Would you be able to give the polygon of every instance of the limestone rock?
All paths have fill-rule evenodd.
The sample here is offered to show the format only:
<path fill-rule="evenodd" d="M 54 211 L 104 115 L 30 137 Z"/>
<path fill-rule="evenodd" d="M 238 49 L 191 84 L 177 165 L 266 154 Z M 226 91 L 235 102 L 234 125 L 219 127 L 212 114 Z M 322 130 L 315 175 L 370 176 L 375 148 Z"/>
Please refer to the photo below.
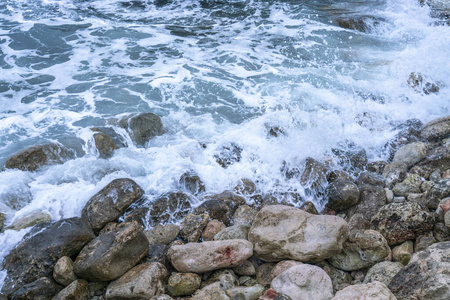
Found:
<path fill-rule="evenodd" d="M 279 262 L 275 265 L 273 267 L 270 271 L 270 274 L 267 281 L 268 281 L 269 285 L 271 283 L 273 279 L 285 271 L 292 267 L 303 263 L 293 260 L 284 260 Z"/>
<path fill-rule="evenodd" d="M 280 261 L 284 259 L 292 259 L 302 261 L 319 260 L 328 258 L 338 253 L 342 250 L 342 245 L 346 238 L 349 230 L 348 225 L 342 218 L 322 215 L 318 216 L 307 213 L 299 209 L 288 206 L 280 205 L 265 206 L 257 215 L 248 234 L 249 241 L 254 244 L 254 252 L 256 257 L 265 261 L 272 262 Z"/>
<path fill-rule="evenodd" d="M 241 196 L 231 192 L 225 190 L 225 192 L 218 194 L 204 196 L 202 204 L 195 208 L 194 212 L 198 214 L 201 213 L 208 213 L 212 219 L 216 219 L 222 222 L 226 225 L 230 225 L 232 217 L 239 205 L 246 205 L 246 200 Z"/>
<path fill-rule="evenodd" d="M 450 116 L 446 116 L 446 117 L 436 119 L 424 125 L 424 126 L 421 131 L 421 138 L 426 139 L 424 140 L 431 141 L 439 140 L 450 137 Z"/>
<path fill-rule="evenodd" d="M 402 263 L 396 262 L 386 261 L 382 261 L 371 267 L 365 275 L 363 283 L 369 283 L 374 281 L 378 281 L 388 286 L 392 279 L 404 266 Z"/>
<path fill-rule="evenodd" d="M 214 240 L 224 240 L 237 239 L 241 239 L 248 240 L 248 233 L 250 229 L 250 225 L 236 225 L 228 227 L 225 228 L 215 235 Z"/>
<path fill-rule="evenodd" d="M 167 287 L 170 294 L 175 297 L 193 294 L 196 290 L 200 288 L 201 282 L 201 278 L 198 274 L 192 273 L 174 273 L 169 277 Z"/>
<path fill-rule="evenodd" d="M 383 206 L 371 221 L 372 225 L 385 237 L 389 245 L 394 245 L 416 237 L 431 230 L 434 224 L 434 219 L 431 214 L 421 208 L 419 204 L 412 202 L 407 202 L 403 203 L 393 203 Z"/>
<path fill-rule="evenodd" d="M 100 230 L 109 222 L 114 221 L 122 215 L 126 208 L 143 196 L 144 190 L 131 179 L 123 178 L 119 179 L 116 179 L 111 182 L 89 200 L 83 209 L 82 214 L 89 222 L 94 230 Z"/>
<path fill-rule="evenodd" d="M 34 226 L 34 225 L 51 222 L 51 217 L 49 213 L 43 212 L 37 211 L 39 212 L 34 212 L 27 215 L 15 221 L 9 226 L 5 229 L 10 229 L 18 231 L 25 228 Z"/>
<path fill-rule="evenodd" d="M 393 248 L 392 252 L 392 256 L 394 260 L 394 261 L 402 263 L 403 265 L 407 265 L 409 262 L 413 254 L 413 242 L 411 241 L 406 241 L 401 244 Z"/>
<path fill-rule="evenodd" d="M 67 256 L 62 256 L 56 263 L 53 272 L 53 279 L 58 283 L 64 286 L 67 286 L 77 279 L 77 277 L 74 272 L 73 269 L 73 262 L 71 258 Z"/>
<path fill-rule="evenodd" d="M 271 286 L 277 293 L 281 293 L 297 300 L 308 300 L 312 299 L 319 300 L 325 299 L 327 300 L 333 298 L 333 291 L 331 279 L 322 269 L 316 266 L 305 264 L 301 264 L 290 268 L 273 279 Z"/>
<path fill-rule="evenodd" d="M 253 245 L 249 242 L 245 240 L 226 240 L 224 241 L 212 241 L 200 243 L 189 243 L 185 245 L 175 245 L 170 248 L 167 255 L 172 264 L 178 271 L 187 273 L 191 272 L 196 273 L 202 273 L 218 269 L 235 267 L 253 255 Z"/>
<path fill-rule="evenodd" d="M 388 287 L 398 299 L 426 299 L 433 300 L 450 298 L 450 242 L 440 242 L 432 245 L 425 250 L 415 253 L 407 266 L 402 269 L 392 280 Z"/>
<path fill-rule="evenodd" d="M 201 235 L 203 230 L 208 222 L 209 215 L 205 213 L 198 215 L 193 214 L 189 214 L 185 217 L 181 223 L 180 228 L 180 236 L 189 242 L 197 242 Z"/>
<path fill-rule="evenodd" d="M 329 185 L 327 189 L 328 200 L 327 207 L 335 211 L 342 211 L 347 209 L 356 204 L 359 200 L 360 195 L 360 191 L 357 185 L 351 181 L 347 180 L 339 179 Z"/>
<path fill-rule="evenodd" d="M 223 229 L 226 228 L 225 224 L 215 219 L 208 222 L 202 234 L 202 240 L 205 241 L 211 241 L 213 240 L 215 235 Z"/>
<path fill-rule="evenodd" d="M 157 244 L 164 244 L 166 245 L 175 240 L 178 235 L 180 231 L 180 227 L 174 224 L 167 224 L 165 225 L 157 225 L 149 230 L 145 230 L 144 233 L 146 236 L 148 240 L 150 245 Z"/>
<path fill-rule="evenodd" d="M 450 229 L 450 214 L 447 210 L 447 212 L 444 217 L 444 223 L 447 228 Z"/>
<path fill-rule="evenodd" d="M 148 241 L 140 226 L 134 222 L 117 232 L 107 232 L 97 237 L 84 247 L 77 257 L 74 263 L 74 270 L 77 276 L 92 281 L 110 281 L 118 278 L 134 266 L 148 253 L 149 247 Z"/>
<path fill-rule="evenodd" d="M 88 300 L 91 298 L 90 295 L 89 285 L 87 281 L 83 280 L 75 280 L 69 285 L 58 293 L 52 300 Z"/>
<path fill-rule="evenodd" d="M 160 117 L 154 114 L 150 113 L 139 113 L 141 114 L 128 116 L 120 120 L 119 124 L 128 131 L 133 141 L 139 146 L 144 146 L 151 139 L 164 133 L 163 126 L 162 122 Z"/>
<path fill-rule="evenodd" d="M 394 156 L 393 161 L 394 162 L 401 162 L 405 163 L 408 167 L 410 167 L 414 165 L 426 157 L 427 152 L 427 148 L 425 144 L 421 142 L 416 142 L 405 145 L 398 150 Z"/>
<path fill-rule="evenodd" d="M 397 299 L 386 286 L 386 285 L 382 283 L 377 281 L 373 281 L 373 282 L 365 284 L 358 284 L 349 286 L 340 291 L 337 292 L 335 296 L 332 300 L 337 300 L 360 299 L 383 300 L 395 300 Z"/>

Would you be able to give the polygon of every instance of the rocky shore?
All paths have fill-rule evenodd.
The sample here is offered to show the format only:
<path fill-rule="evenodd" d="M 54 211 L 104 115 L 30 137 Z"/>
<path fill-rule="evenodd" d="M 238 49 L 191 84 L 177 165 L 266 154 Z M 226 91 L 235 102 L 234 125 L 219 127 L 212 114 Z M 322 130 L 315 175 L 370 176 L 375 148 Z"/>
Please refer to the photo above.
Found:
<path fill-rule="evenodd" d="M 129 178 L 114 179 L 87 202 L 81 216 L 52 223 L 45 213 L 29 215 L 2 230 L 14 230 L 34 226 L 18 246 L 7 255 L 2 266 L 7 274 L 0 299 L 90 299 L 94 300 L 135 299 L 247 300 L 292 299 L 450 299 L 450 117 L 444 117 L 424 125 L 415 119 L 401 125 L 398 136 L 387 147 L 391 152 L 391 161 L 368 162 L 364 151 L 333 152 L 344 163 L 344 171 L 333 170 L 325 163 L 307 158 L 304 170 L 298 174 L 296 170 L 281 170 L 288 175 L 308 184 L 311 191 L 326 200 L 325 209 L 319 213 L 313 203 L 298 199 L 299 207 L 294 207 L 281 196 L 273 194 L 261 195 L 254 183 L 245 179 L 232 190 L 209 195 L 198 175 L 186 172 L 180 179 L 180 190 L 162 195 L 150 205 L 140 204 L 146 192 Z M 5 167 L 33 171 L 44 165 L 59 163 L 71 158 L 70 150 L 52 144 L 31 148 L 9 159 Z M 163 134 L 162 125 L 158 117 L 151 114 L 141 114 L 120 121 L 137 143 L 142 145 L 156 135 Z M 98 129 L 96 141 L 101 157 L 107 157 L 119 146 L 111 135 Z M 239 159 L 239 149 L 231 145 L 224 152 L 232 155 L 217 157 L 217 162 L 225 168 Z M 203 200 L 196 207 L 191 200 L 194 196 Z"/>

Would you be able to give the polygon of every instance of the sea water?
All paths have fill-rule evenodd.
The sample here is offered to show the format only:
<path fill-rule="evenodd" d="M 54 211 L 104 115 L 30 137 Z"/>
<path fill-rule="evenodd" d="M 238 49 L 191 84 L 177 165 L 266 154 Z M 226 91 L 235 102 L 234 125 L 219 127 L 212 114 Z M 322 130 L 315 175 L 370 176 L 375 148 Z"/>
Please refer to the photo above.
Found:
<path fill-rule="evenodd" d="M 7 170 L 0 171 L 0 211 L 7 216 L 6 225 L 34 211 L 50 213 L 53 221 L 80 215 L 83 207 L 90 197 L 115 178 L 132 178 L 144 189 L 149 203 L 165 192 L 178 189 L 180 176 L 186 172 L 196 172 L 204 183 L 208 194 L 232 189 L 243 177 L 253 181 L 259 193 L 296 193 L 320 207 L 324 204 L 305 190 L 298 178 L 287 178 L 281 170 L 287 167 L 300 168 L 307 157 L 330 162 L 330 150 L 340 145 L 352 143 L 365 150 L 370 161 L 388 159 L 385 146 L 397 133 L 398 124 L 414 118 L 424 122 L 450 114 L 450 29 L 444 21 L 430 17 L 431 9 L 415 0 L 378 0 L 360 1 L 324 0 L 318 1 L 168 0 L 0 0 L 0 165 L 17 152 L 38 144 L 58 142 L 76 151 L 77 157 L 62 164 L 44 167 L 34 172 Z M 114 120 L 137 112 L 150 112 L 161 116 L 165 133 L 149 141 L 145 147 L 136 147 L 123 129 L 116 127 Z M 120 135 L 125 146 L 115 151 L 111 159 L 100 159 L 94 145 L 92 127 L 111 128 Z M 0 235 L 0 261 L 28 230 L 17 231 L 7 230 Z M 242 150 L 240 160 L 223 169 L 215 160 L 223 148 L 232 145 Z M 412 88 L 407 82 L 412 71 L 440 87 L 438 93 L 427 93 Z M 338 20 L 361 20 L 359 28 L 343 28 Z"/>

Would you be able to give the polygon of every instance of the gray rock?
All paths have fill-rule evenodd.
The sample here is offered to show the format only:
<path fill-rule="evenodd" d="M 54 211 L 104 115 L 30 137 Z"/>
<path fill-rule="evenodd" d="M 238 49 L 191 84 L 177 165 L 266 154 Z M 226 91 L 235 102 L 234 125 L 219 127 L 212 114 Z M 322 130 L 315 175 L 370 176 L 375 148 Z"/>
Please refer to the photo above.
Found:
<path fill-rule="evenodd" d="M 125 117 L 119 121 L 120 126 L 126 129 L 129 133 L 134 142 L 139 146 L 144 146 L 151 139 L 164 133 L 162 122 L 160 117 L 154 114 L 150 113 L 141 113 L 137 115 L 133 115 Z"/>
<path fill-rule="evenodd" d="M 202 181 L 198 175 L 192 172 L 186 172 L 181 176 L 179 181 L 180 187 L 186 191 L 192 193 L 190 194 L 196 195 L 200 193 L 205 191 L 205 187 Z"/>
<path fill-rule="evenodd" d="M 256 187 L 255 183 L 248 179 L 241 179 L 240 181 L 233 190 L 237 192 L 238 194 L 249 195 L 250 195 L 256 192 Z"/>
<path fill-rule="evenodd" d="M 446 116 L 446 117 L 436 119 L 424 125 L 424 126 L 421 131 L 421 138 L 422 138 L 428 141 L 432 141 L 441 140 L 449 137 L 450 135 L 450 116 Z"/>
<path fill-rule="evenodd" d="M 256 279 L 258 283 L 259 284 L 266 287 L 269 287 L 273 279 L 271 275 L 271 273 L 276 264 L 272 263 L 265 263 L 257 267 L 256 272 Z"/>
<path fill-rule="evenodd" d="M 409 173 L 414 173 L 419 175 L 427 179 L 428 179 L 431 174 L 437 170 L 443 171 L 450 169 L 450 147 L 442 146 L 441 147 L 437 147 L 429 151 L 426 158 L 418 163 L 410 169 Z"/>
<path fill-rule="evenodd" d="M 46 277 L 42 277 L 38 279 L 21 287 L 16 291 L 12 295 L 10 299 L 13 300 L 39 300 L 52 299 L 54 295 L 55 295 L 63 288 L 52 280 Z"/>
<path fill-rule="evenodd" d="M 131 179 L 122 178 L 113 180 L 87 202 L 82 212 L 83 217 L 88 220 L 94 230 L 100 230 L 109 222 L 114 221 L 122 215 L 126 208 L 127 208 L 133 203 L 141 198 L 144 194 L 144 190 Z"/>
<path fill-rule="evenodd" d="M 193 294 L 196 290 L 200 288 L 201 282 L 201 278 L 198 274 L 192 273 L 173 273 L 168 280 L 167 288 L 170 294 L 175 297 Z"/>
<path fill-rule="evenodd" d="M 159 244 L 153 244 L 149 246 L 148 256 L 145 257 L 145 262 L 157 262 L 163 264 L 166 268 L 167 270 L 172 269 L 172 267 L 167 257 L 167 253 L 169 249 L 169 245 Z"/>
<path fill-rule="evenodd" d="M 394 188 L 392 190 L 396 196 L 408 196 L 409 194 L 416 193 L 416 194 L 421 192 L 421 191 L 420 187 L 423 181 L 423 180 L 419 175 L 415 174 L 408 174 L 405 179 L 401 182 L 395 184 Z"/>
<path fill-rule="evenodd" d="M 88 300 L 91 298 L 90 295 L 89 285 L 87 281 L 83 280 L 75 280 L 69 285 L 58 293 L 52 300 Z"/>
<path fill-rule="evenodd" d="M 229 227 L 232 217 L 238 207 L 246 204 L 246 200 L 241 196 L 229 191 L 226 191 L 219 194 L 208 195 L 203 198 L 203 203 L 194 210 L 195 213 L 208 213 L 211 219 L 216 219 L 222 222 Z"/>
<path fill-rule="evenodd" d="M 404 266 L 402 263 L 396 262 L 387 261 L 383 261 L 378 263 L 370 268 L 366 274 L 363 283 L 369 283 L 374 281 L 378 281 L 388 286 L 392 279 Z"/>
<path fill-rule="evenodd" d="M 318 215 L 319 215 L 319 213 L 316 208 L 314 204 L 310 201 L 305 201 L 299 208 L 304 211 L 311 214 Z"/>
<path fill-rule="evenodd" d="M 180 231 L 180 227 L 174 224 L 167 224 L 165 225 L 157 225 L 149 230 L 145 230 L 144 233 L 146 236 L 148 240 L 150 245 L 155 244 L 164 244 L 166 245 L 175 240 L 178 235 Z"/>
<path fill-rule="evenodd" d="M 201 286 L 202 288 L 217 282 L 220 282 L 221 287 L 224 291 L 230 288 L 236 287 L 239 283 L 239 282 L 237 277 L 233 271 L 229 269 L 221 269 L 213 272 L 209 275 L 208 279 L 202 282 Z"/>
<path fill-rule="evenodd" d="M 383 177 L 385 178 L 387 187 L 391 187 L 397 183 L 403 181 L 406 176 L 406 174 L 408 169 L 408 165 L 406 163 L 402 162 L 393 162 L 385 166 L 383 173 Z"/>
<path fill-rule="evenodd" d="M 224 145 L 223 145 L 217 149 L 218 153 L 214 155 L 215 158 L 217 163 L 224 168 L 228 168 L 228 166 L 240 161 L 242 149 L 237 145 L 234 143 L 228 143 Z"/>
<path fill-rule="evenodd" d="M 193 199 L 188 195 L 180 191 L 175 192 L 169 192 L 162 195 L 153 203 L 150 212 L 150 225 L 155 226 L 159 224 L 163 224 L 171 222 L 176 222 L 188 214 L 191 210 Z"/>
<path fill-rule="evenodd" d="M 168 295 L 164 294 L 160 294 L 162 295 L 158 295 L 151 298 L 150 300 L 173 300 L 173 298 Z"/>
<path fill-rule="evenodd" d="M 438 206 L 436 210 L 436 220 L 442 223 L 444 222 L 444 217 L 446 210 L 447 212 L 450 208 L 450 197 L 446 198 L 445 198 L 440 201 Z M 444 211 L 445 208 L 445 212 Z"/>
<path fill-rule="evenodd" d="M 233 268 L 233 271 L 237 274 L 243 276 L 252 276 L 256 275 L 256 271 L 255 267 L 251 261 L 247 260 L 245 260 L 239 265 Z"/>
<path fill-rule="evenodd" d="M 392 249 L 392 257 L 394 261 L 402 263 L 403 265 L 407 265 L 409 262 L 413 254 L 413 242 L 409 240 L 410 241 L 406 241 Z"/>
<path fill-rule="evenodd" d="M 367 171 L 372 172 L 379 174 L 382 174 L 385 166 L 388 164 L 386 161 L 376 161 L 374 162 L 368 163 L 367 167 Z"/>
<path fill-rule="evenodd" d="M 270 269 L 269 275 L 267 278 L 267 284 L 270 285 L 274 278 L 290 268 L 297 265 L 302 264 L 301 262 L 293 260 L 284 260 L 279 262 Z M 262 277 L 261 274 L 260 277 Z"/>
<path fill-rule="evenodd" d="M 224 240 L 239 239 L 243 239 L 248 240 L 248 233 L 250 229 L 250 225 L 236 225 L 228 227 L 225 228 L 215 235 L 214 240 Z"/>
<path fill-rule="evenodd" d="M 347 211 L 347 216 L 351 216 L 355 214 L 362 214 L 366 220 L 370 220 L 378 211 L 382 206 L 386 204 L 386 193 L 382 185 L 375 185 L 363 184 L 359 186 L 360 190 L 360 199 L 358 203 Z"/>
<path fill-rule="evenodd" d="M 197 290 L 194 294 L 190 299 L 191 300 L 231 300 L 231 299 L 226 293 L 221 283 L 220 282 L 216 282 L 205 287 L 200 290 Z"/>
<path fill-rule="evenodd" d="M 447 212 L 444 217 L 444 223 L 447 228 L 450 229 L 450 214 L 447 210 Z"/>
<path fill-rule="evenodd" d="M 429 193 L 426 201 L 426 205 L 428 208 L 436 210 L 438 207 L 440 203 L 440 201 L 450 195 L 450 180 L 449 178 L 445 178 L 433 183 Z"/>
<path fill-rule="evenodd" d="M 238 207 L 234 213 L 233 218 L 233 224 L 236 225 L 251 225 L 257 213 L 257 211 L 253 208 L 247 205 L 242 205 Z"/>
<path fill-rule="evenodd" d="M 341 290 L 346 287 L 350 285 L 353 279 L 349 272 L 337 269 L 330 264 L 325 261 L 321 261 L 316 265 L 320 267 L 328 274 L 332 282 L 334 292 Z"/>
<path fill-rule="evenodd" d="M 181 223 L 180 228 L 180 236 L 189 242 L 197 242 L 199 239 L 209 219 L 209 215 L 205 213 L 199 215 L 193 214 L 189 214 L 185 217 Z"/>
<path fill-rule="evenodd" d="M 418 252 L 426 249 L 430 246 L 436 242 L 436 240 L 433 235 L 433 232 L 428 232 L 421 235 L 417 236 L 415 243 L 414 252 Z"/>
<path fill-rule="evenodd" d="M 365 284 L 358 284 L 349 286 L 340 291 L 337 292 L 335 296 L 331 299 L 333 300 L 363 299 L 384 300 L 397 300 L 397 299 L 386 286 L 387 285 L 377 281 Z"/>
<path fill-rule="evenodd" d="M 394 156 L 393 161 L 394 162 L 401 162 L 406 163 L 407 167 L 411 167 L 425 158 L 427 153 L 427 148 L 425 144 L 421 142 L 416 142 L 405 145 L 398 150 Z"/>
<path fill-rule="evenodd" d="M 329 208 L 337 212 L 345 210 L 356 204 L 359 200 L 360 195 L 360 191 L 357 185 L 351 181 L 339 179 L 329 185 L 326 190 L 327 191 L 328 201 L 326 205 Z"/>
<path fill-rule="evenodd" d="M 444 223 L 436 223 L 434 226 L 433 231 L 433 235 L 436 240 L 436 241 L 441 242 L 450 241 L 450 232 L 449 228 L 446 227 Z"/>
<path fill-rule="evenodd" d="M 118 149 L 117 145 L 111 136 L 103 132 L 98 130 L 100 132 L 98 132 L 93 135 L 95 146 L 96 147 L 99 154 L 99 157 L 105 159 L 110 158 L 113 154 L 114 150 Z"/>
<path fill-rule="evenodd" d="M 4 214 L 0 212 L 0 229 L 1 231 L 4 225 L 5 219 L 6 219 Z"/>
<path fill-rule="evenodd" d="M 215 235 L 223 229 L 226 228 L 225 224 L 217 220 L 212 220 L 208 222 L 202 234 L 202 240 L 205 241 L 211 241 L 213 240 Z"/>
<path fill-rule="evenodd" d="M 51 222 L 51 217 L 49 213 L 43 212 L 37 211 L 39 212 L 34 212 L 27 215 L 19 219 L 14 221 L 11 225 L 5 228 L 6 229 L 10 229 L 18 231 L 25 228 L 34 226 L 34 225 Z"/>
<path fill-rule="evenodd" d="M 62 256 L 56 263 L 54 267 L 53 274 L 53 279 L 58 283 L 64 286 L 67 286 L 77 279 L 77 277 L 75 274 L 73 270 L 73 262 L 71 258 L 67 256 Z"/>
<path fill-rule="evenodd" d="M 265 289 L 263 286 L 259 285 L 254 285 L 256 286 L 248 287 L 236 287 L 226 290 L 226 294 L 231 298 L 233 299 L 252 300 L 258 300 L 260 296 L 264 293 Z M 236 298 L 239 297 L 241 298 Z"/>

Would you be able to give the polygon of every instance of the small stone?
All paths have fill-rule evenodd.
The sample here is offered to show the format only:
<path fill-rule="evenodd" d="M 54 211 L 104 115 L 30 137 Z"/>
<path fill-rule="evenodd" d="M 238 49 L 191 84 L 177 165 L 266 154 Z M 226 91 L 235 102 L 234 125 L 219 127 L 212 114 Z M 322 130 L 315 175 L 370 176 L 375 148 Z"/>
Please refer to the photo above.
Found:
<path fill-rule="evenodd" d="M 190 299 L 191 300 L 231 300 L 231 299 L 226 293 L 224 289 L 224 288 L 220 282 L 216 282 L 207 286 L 206 286 L 200 290 L 197 290 L 194 294 Z"/>
<path fill-rule="evenodd" d="M 363 283 L 369 283 L 375 281 L 381 282 L 388 286 L 392 279 L 404 266 L 403 264 L 399 262 L 384 261 L 379 263 L 378 263 L 370 268 L 366 274 L 364 278 Z"/>
<path fill-rule="evenodd" d="M 223 229 L 226 228 L 225 224 L 215 219 L 208 222 L 202 234 L 202 240 L 205 241 L 211 241 L 213 240 L 215 235 Z"/>
<path fill-rule="evenodd" d="M 179 181 L 181 188 L 188 192 L 189 192 L 194 195 L 196 195 L 205 191 L 205 187 L 202 181 L 198 175 L 192 172 L 185 172 L 181 177 Z"/>
<path fill-rule="evenodd" d="M 392 203 L 394 198 L 394 194 L 393 191 L 387 188 L 384 189 L 386 193 L 386 202 L 388 203 Z"/>
<path fill-rule="evenodd" d="M 203 230 L 208 222 L 209 216 L 206 212 L 202 214 L 198 215 L 193 214 L 189 214 L 185 217 L 181 223 L 180 228 L 180 236 L 189 242 L 197 242 L 202 234 Z"/>
<path fill-rule="evenodd" d="M 69 285 L 58 293 L 52 300 L 70 300 L 74 299 L 79 300 L 88 300 L 92 297 L 90 297 L 89 286 L 88 282 L 84 280 L 75 280 Z"/>
<path fill-rule="evenodd" d="M 98 132 L 93 135 L 95 145 L 99 154 L 99 157 L 105 159 L 110 158 L 113 154 L 114 150 L 118 149 L 118 147 L 112 137 L 107 134 L 103 132 Z"/>
<path fill-rule="evenodd" d="M 392 255 L 395 262 L 396 261 L 401 263 L 406 266 L 409 262 L 413 254 L 413 242 L 411 241 L 406 241 L 401 244 L 401 245 L 394 247 L 392 251 Z"/>
<path fill-rule="evenodd" d="M 149 230 L 145 230 L 144 233 L 146 236 L 148 240 L 150 245 L 155 244 L 164 244 L 166 245 L 175 240 L 178 235 L 180 231 L 180 227 L 174 224 L 166 224 L 164 225 L 157 225 Z"/>
<path fill-rule="evenodd" d="M 340 291 L 337 292 L 335 296 L 331 299 L 333 300 L 363 299 L 386 300 L 395 300 L 397 299 L 391 292 L 386 285 L 377 281 L 365 284 L 358 284 L 349 286 Z"/>
<path fill-rule="evenodd" d="M 174 297 L 189 295 L 193 294 L 196 290 L 200 288 L 201 282 L 201 278 L 198 274 L 192 273 L 174 273 L 169 277 L 168 281 L 167 288 L 170 294 Z"/>
<path fill-rule="evenodd" d="M 246 275 L 247 276 L 252 276 L 256 275 L 256 270 L 254 265 L 248 260 L 246 260 L 239 265 L 233 268 L 233 271 L 237 274 L 242 276 Z"/>
<path fill-rule="evenodd" d="M 251 225 L 255 216 L 256 216 L 257 212 L 255 209 L 247 205 L 240 205 L 236 210 L 233 216 L 233 224 L 236 225 Z"/>
<path fill-rule="evenodd" d="M 58 283 L 64 286 L 67 286 L 77 279 L 77 277 L 74 272 L 73 269 L 73 262 L 71 258 L 66 256 L 63 256 L 56 262 L 53 273 L 53 279 Z"/>
<path fill-rule="evenodd" d="M 270 286 L 271 283 L 273 278 L 271 276 L 271 272 L 275 266 L 275 264 L 273 263 L 264 263 L 256 269 L 256 279 L 259 284 L 263 286 Z"/>

